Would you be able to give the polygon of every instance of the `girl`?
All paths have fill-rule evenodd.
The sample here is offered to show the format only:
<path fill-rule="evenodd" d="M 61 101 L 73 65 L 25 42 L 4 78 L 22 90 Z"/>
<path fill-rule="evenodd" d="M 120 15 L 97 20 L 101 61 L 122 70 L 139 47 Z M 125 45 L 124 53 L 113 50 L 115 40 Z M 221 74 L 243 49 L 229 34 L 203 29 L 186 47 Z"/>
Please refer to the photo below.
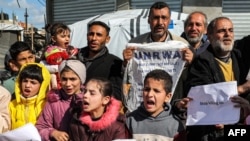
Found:
<path fill-rule="evenodd" d="M 70 123 L 69 131 L 70 139 L 76 141 L 90 140 L 101 141 L 105 140 L 106 141 L 110 141 L 116 139 L 123 139 L 127 138 L 127 131 L 124 120 L 124 115 L 119 114 L 120 105 L 121 103 L 119 101 L 112 97 L 113 92 L 111 83 L 107 80 L 103 78 L 93 78 L 88 81 L 85 89 L 83 99 L 83 104 L 82 108 L 83 112 L 81 114 L 79 111 L 75 113 Z"/>
<path fill-rule="evenodd" d="M 14 129 L 24 125 L 30 122 L 34 124 L 36 123 L 37 119 L 45 104 L 46 98 L 46 92 L 47 92 L 50 81 L 50 75 L 46 67 L 41 64 L 33 63 L 29 63 L 24 65 L 23 65 L 15 82 L 15 99 L 11 101 L 9 105 L 11 120 L 11 129 Z"/>
<path fill-rule="evenodd" d="M 48 97 L 48 101 L 45 106 L 36 124 L 36 126 L 43 141 L 55 140 L 60 141 L 66 141 L 70 139 L 67 133 L 69 121 L 72 117 L 69 107 L 76 107 L 81 105 L 82 95 L 81 88 L 85 81 L 86 77 L 86 69 L 84 65 L 78 60 L 74 60 L 64 60 L 59 66 L 60 79 L 62 88 L 58 90 L 53 90 L 49 92 Z"/>
<path fill-rule="evenodd" d="M 51 41 L 49 45 L 45 48 L 44 57 L 41 62 L 41 63 L 45 64 L 48 69 L 52 75 L 51 84 L 51 88 L 54 89 L 60 88 L 59 77 L 57 74 L 58 74 L 58 66 L 62 61 L 73 57 L 78 53 L 78 49 L 73 47 L 69 45 L 70 39 L 70 28 L 66 25 L 62 23 L 56 23 L 48 27 L 47 31 L 50 33 L 50 37 Z"/>

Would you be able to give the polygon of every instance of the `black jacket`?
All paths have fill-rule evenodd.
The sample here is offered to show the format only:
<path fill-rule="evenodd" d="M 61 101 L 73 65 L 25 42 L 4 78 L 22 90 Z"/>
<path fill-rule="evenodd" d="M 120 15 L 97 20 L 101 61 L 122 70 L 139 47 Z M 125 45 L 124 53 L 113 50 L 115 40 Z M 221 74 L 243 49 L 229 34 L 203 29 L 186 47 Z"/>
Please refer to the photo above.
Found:
<path fill-rule="evenodd" d="M 222 71 L 219 65 L 215 59 L 215 56 L 212 48 L 211 45 L 210 45 L 205 52 L 201 53 L 194 61 L 191 65 L 189 69 L 189 74 L 187 78 L 187 87 L 186 92 L 188 92 L 191 87 L 194 86 L 209 84 L 221 82 L 225 82 L 225 79 Z M 223 141 L 224 139 L 224 133 L 223 129 L 217 129 L 216 130 L 215 125 L 206 125 L 202 126 L 187 126 L 187 140 L 194 141 Z M 231 53 L 232 62 L 234 74 L 234 78 L 235 78 L 238 84 L 244 83 L 243 82 L 243 80 L 240 75 L 240 68 L 242 64 L 241 58 L 241 54 L 238 49 L 234 49 Z"/>
<path fill-rule="evenodd" d="M 121 91 L 122 83 L 122 76 L 121 72 L 122 66 L 122 60 L 116 56 L 109 53 L 107 48 L 105 47 L 103 51 L 103 52 L 93 59 L 87 59 L 89 50 L 88 47 L 83 47 L 85 48 L 81 48 L 77 56 L 80 61 L 82 61 L 86 66 L 87 70 L 86 77 L 86 82 L 90 79 L 94 77 L 103 77 L 110 80 L 112 82 L 114 89 L 114 97 L 119 100 L 122 100 L 122 95 Z M 87 64 L 90 63 L 90 64 L 88 67 L 86 64 Z"/>

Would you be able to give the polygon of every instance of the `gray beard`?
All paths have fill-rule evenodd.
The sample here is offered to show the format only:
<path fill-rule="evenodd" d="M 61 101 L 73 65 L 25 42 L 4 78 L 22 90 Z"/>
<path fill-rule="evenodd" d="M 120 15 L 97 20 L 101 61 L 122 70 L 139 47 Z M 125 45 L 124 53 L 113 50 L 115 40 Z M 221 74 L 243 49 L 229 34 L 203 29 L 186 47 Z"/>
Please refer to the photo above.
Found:
<path fill-rule="evenodd" d="M 203 36 L 202 34 L 201 36 L 192 38 L 188 37 L 187 33 L 186 36 L 187 39 L 190 44 L 194 44 L 198 43 L 202 40 Z"/>
<path fill-rule="evenodd" d="M 233 43 L 234 45 L 233 41 L 230 45 L 224 45 L 223 42 L 222 42 L 218 40 L 211 42 L 211 44 L 214 50 L 217 57 L 222 58 L 220 57 L 225 57 L 229 55 L 233 48 Z"/>
<path fill-rule="evenodd" d="M 211 43 L 215 50 L 221 52 L 225 52 L 232 51 L 233 47 L 233 42 L 229 45 L 224 45 L 223 42 L 222 42 L 218 40 L 214 41 Z"/>

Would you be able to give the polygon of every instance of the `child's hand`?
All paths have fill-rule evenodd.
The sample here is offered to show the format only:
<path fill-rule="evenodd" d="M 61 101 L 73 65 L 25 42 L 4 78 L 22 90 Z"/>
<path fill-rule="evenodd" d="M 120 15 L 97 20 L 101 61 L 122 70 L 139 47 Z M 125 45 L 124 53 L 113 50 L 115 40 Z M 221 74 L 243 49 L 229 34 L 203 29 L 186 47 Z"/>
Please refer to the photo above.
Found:
<path fill-rule="evenodd" d="M 62 131 L 54 130 L 53 132 L 52 130 L 51 136 L 57 141 L 68 141 L 69 139 L 69 137 L 67 133 Z"/>

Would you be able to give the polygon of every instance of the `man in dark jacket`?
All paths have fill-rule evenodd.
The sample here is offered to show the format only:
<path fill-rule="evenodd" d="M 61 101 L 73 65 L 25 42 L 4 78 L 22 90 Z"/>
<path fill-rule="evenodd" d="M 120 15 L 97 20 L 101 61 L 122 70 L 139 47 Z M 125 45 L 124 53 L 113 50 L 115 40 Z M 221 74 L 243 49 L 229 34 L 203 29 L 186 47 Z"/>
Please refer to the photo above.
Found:
<path fill-rule="evenodd" d="M 103 77 L 110 80 L 113 84 L 114 90 L 114 94 L 115 98 L 121 101 L 122 99 L 121 89 L 122 83 L 122 74 L 121 76 L 122 61 L 121 59 L 114 55 L 109 53 L 108 49 L 106 46 L 110 39 L 109 33 L 110 29 L 106 24 L 100 21 L 94 21 L 88 25 L 88 31 L 87 35 L 88 45 L 87 47 L 81 48 L 77 56 L 85 65 L 87 69 L 87 72 L 86 83 L 90 78 L 95 77 Z"/>
<path fill-rule="evenodd" d="M 237 81 L 238 84 L 242 84 L 244 82 L 240 75 L 240 69 L 239 69 L 242 65 L 240 60 L 241 58 L 241 53 L 237 50 L 233 48 L 234 42 L 234 38 L 233 23 L 229 18 L 225 17 L 218 17 L 211 21 L 208 27 L 207 31 L 208 37 L 210 44 L 207 49 L 207 50 L 200 54 L 193 62 L 189 70 L 189 74 L 187 80 L 187 85 L 188 90 L 193 86 L 222 82 L 233 81 Z M 191 126 L 187 127 L 188 135 L 188 140 L 197 141 L 222 141 L 224 137 L 224 125 L 218 124 L 220 125 Z"/>

